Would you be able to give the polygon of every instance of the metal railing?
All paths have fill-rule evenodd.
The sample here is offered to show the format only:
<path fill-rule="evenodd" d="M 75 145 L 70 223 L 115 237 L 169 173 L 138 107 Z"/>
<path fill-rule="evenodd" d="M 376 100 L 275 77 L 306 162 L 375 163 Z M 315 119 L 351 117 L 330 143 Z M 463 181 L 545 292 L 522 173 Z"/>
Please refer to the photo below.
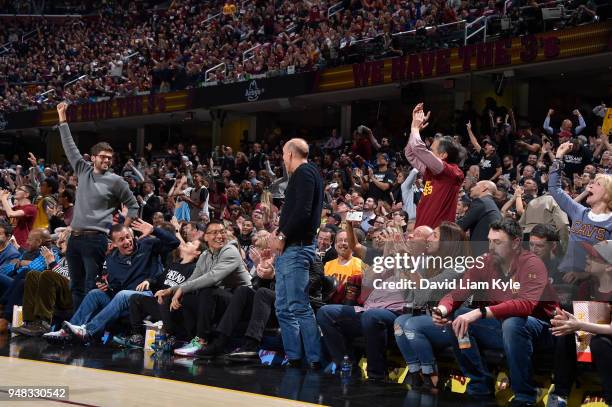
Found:
<path fill-rule="evenodd" d="M 209 17 L 205 20 L 202 23 L 202 25 L 206 24 L 211 21 L 221 16 L 223 14 L 220 12 L 216 14 Z"/>
<path fill-rule="evenodd" d="M 212 72 L 219 70 L 220 67 L 224 67 L 225 72 L 227 68 L 225 63 L 221 63 L 205 71 L 205 82 L 209 82 L 209 74 Z"/>
<path fill-rule="evenodd" d="M 243 52 L 242 59 L 243 62 L 245 62 L 255 57 L 255 50 L 256 50 L 263 46 L 263 44 L 258 44 L 250 48 Z M 247 54 L 249 54 L 251 55 L 247 57 Z"/>
<path fill-rule="evenodd" d="M 23 43 L 30 39 L 34 37 L 34 35 L 31 35 L 37 32 L 37 30 L 35 29 L 23 35 L 22 34 L 21 42 Z"/>
<path fill-rule="evenodd" d="M 482 16 L 472 22 L 465 25 L 464 32 L 464 45 L 467 45 L 469 39 L 473 37 L 483 31 L 483 42 L 486 42 L 488 16 Z M 468 34 L 468 29 L 482 22 L 482 26 L 481 26 L 472 32 Z"/>
<path fill-rule="evenodd" d="M 344 10 L 343 2 L 339 2 L 329 7 L 327 11 L 327 18 L 330 18 L 336 14 Z"/>

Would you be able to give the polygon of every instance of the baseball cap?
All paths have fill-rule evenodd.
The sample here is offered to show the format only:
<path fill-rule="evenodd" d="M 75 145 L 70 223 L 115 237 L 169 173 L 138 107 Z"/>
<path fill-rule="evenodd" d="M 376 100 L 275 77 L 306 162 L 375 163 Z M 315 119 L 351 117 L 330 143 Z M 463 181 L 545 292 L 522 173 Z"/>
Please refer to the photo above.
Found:
<path fill-rule="evenodd" d="M 378 159 L 378 157 L 383 157 L 387 162 L 389 161 L 389 157 L 387 153 L 379 153 L 376 155 Z"/>
<path fill-rule="evenodd" d="M 608 240 L 609 241 L 602 241 L 594 245 L 592 245 L 586 242 L 582 242 L 582 245 L 586 251 L 588 255 L 594 258 L 609 264 L 612 264 L 612 241 Z"/>

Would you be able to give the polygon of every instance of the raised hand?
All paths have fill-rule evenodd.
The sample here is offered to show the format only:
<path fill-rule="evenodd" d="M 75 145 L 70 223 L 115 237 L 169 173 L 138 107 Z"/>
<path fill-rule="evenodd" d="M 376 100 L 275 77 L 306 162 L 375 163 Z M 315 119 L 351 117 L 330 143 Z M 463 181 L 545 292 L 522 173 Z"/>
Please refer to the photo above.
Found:
<path fill-rule="evenodd" d="M 561 158 L 570 151 L 573 147 L 573 146 L 572 142 L 568 142 L 562 143 L 557 150 L 556 157 L 556 158 L 560 159 Z"/>
<path fill-rule="evenodd" d="M 411 128 L 421 130 L 427 127 L 429 119 L 431 112 L 425 114 L 423 108 L 424 104 L 421 102 L 415 106 L 412 116 L 412 123 Z"/>
<path fill-rule="evenodd" d="M 48 266 L 53 262 L 55 261 L 55 256 L 53 252 L 48 247 L 44 246 L 42 246 L 40 250 L 43 257 L 47 266 Z"/>
<path fill-rule="evenodd" d="M 469 121 L 466 123 L 466 127 L 468 131 L 471 131 L 472 129 L 471 121 Z"/>
<path fill-rule="evenodd" d="M 28 160 L 33 168 L 37 166 L 37 160 L 33 153 L 31 152 L 29 152 L 28 155 Z"/>
<path fill-rule="evenodd" d="M 57 105 L 57 110 L 60 122 L 65 122 L 66 120 L 66 113 L 68 105 L 64 102 L 62 102 Z"/>
<path fill-rule="evenodd" d="M 548 110 L 547 116 L 552 116 L 554 113 L 555 112 L 554 109 L 553 110 L 552 108 Z"/>
<path fill-rule="evenodd" d="M 146 222 L 141 219 L 137 219 L 133 222 L 132 222 L 130 226 L 135 230 L 141 233 L 142 234 L 140 238 L 143 238 L 150 235 L 152 233 L 154 229 L 153 225 L 150 224 Z"/>

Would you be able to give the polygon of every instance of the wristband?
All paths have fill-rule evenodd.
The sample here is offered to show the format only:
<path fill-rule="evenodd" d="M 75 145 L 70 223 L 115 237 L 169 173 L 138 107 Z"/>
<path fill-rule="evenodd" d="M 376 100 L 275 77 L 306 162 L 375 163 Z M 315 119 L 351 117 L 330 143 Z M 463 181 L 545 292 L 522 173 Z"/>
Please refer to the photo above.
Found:
<path fill-rule="evenodd" d="M 482 319 L 486 319 L 487 317 L 487 311 L 485 306 L 480 306 L 479 309 L 480 310 Z"/>

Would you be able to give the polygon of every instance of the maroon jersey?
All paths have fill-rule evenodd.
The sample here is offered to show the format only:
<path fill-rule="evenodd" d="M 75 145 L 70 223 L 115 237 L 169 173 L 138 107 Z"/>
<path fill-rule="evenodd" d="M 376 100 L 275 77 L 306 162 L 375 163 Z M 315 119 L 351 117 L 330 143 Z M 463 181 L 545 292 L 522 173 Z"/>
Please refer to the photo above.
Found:
<path fill-rule="evenodd" d="M 444 169 L 440 173 L 435 175 L 427 168 L 423 178 L 425 182 L 421 198 L 417 207 L 415 227 L 425 225 L 435 229 L 442 221 L 455 222 L 458 194 L 464 179 L 464 175 L 461 169 L 455 164 L 449 164 L 443 161 Z"/>

